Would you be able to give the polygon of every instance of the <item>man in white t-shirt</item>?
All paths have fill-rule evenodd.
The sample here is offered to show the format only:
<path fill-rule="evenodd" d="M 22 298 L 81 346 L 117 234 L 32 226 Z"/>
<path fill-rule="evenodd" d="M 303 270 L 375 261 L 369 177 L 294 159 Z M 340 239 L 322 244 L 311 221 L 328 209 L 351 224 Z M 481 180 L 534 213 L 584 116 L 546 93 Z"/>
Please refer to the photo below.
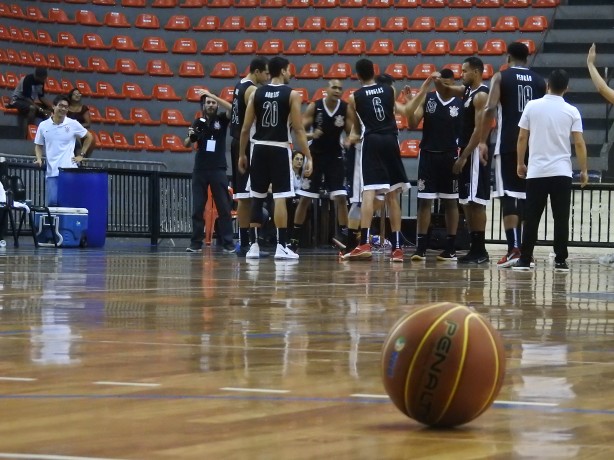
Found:
<path fill-rule="evenodd" d="M 82 139 L 82 152 L 87 152 L 94 137 L 78 122 L 66 116 L 69 104 L 67 96 L 59 95 L 53 101 L 53 113 L 51 117 L 40 123 L 34 140 L 36 160 L 33 162 L 42 168 L 43 146 L 47 164 L 46 171 L 46 188 L 45 201 L 47 206 L 57 206 L 59 168 L 73 168 L 84 159 L 81 155 L 74 156 L 75 143 L 78 138 Z"/>
<path fill-rule="evenodd" d="M 568 89 L 569 77 L 563 69 L 552 71 L 548 79 L 547 94 L 542 98 L 528 102 L 524 110 L 518 125 L 520 130 L 517 142 L 517 173 L 520 178 L 526 178 L 526 201 L 524 230 L 522 236 L 521 255 L 513 270 L 529 270 L 537 237 L 539 222 L 550 196 L 554 227 L 555 271 L 568 271 L 567 259 L 572 176 L 570 135 L 573 139 L 577 160 L 581 170 L 580 176 L 582 188 L 588 183 L 586 146 L 582 134 L 583 130 L 581 117 L 577 108 L 567 103 L 562 97 Z M 523 163 L 528 145 L 530 153 L 527 166 Z"/>

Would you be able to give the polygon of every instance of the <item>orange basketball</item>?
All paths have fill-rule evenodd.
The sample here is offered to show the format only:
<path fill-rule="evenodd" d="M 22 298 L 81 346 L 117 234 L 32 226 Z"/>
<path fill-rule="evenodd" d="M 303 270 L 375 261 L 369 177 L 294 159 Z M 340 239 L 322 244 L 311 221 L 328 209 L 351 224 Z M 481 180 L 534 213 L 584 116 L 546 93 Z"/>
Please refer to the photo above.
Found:
<path fill-rule="evenodd" d="M 481 414 L 492 404 L 502 385 L 505 372 L 505 356 L 502 339 L 499 334 L 485 318 L 467 307 L 451 303 L 438 303 L 417 308 L 400 319 L 391 330 L 384 343 L 381 361 L 383 380 L 386 391 L 396 406 L 409 417 L 427 425 L 439 427 L 449 427 L 467 423 Z"/>

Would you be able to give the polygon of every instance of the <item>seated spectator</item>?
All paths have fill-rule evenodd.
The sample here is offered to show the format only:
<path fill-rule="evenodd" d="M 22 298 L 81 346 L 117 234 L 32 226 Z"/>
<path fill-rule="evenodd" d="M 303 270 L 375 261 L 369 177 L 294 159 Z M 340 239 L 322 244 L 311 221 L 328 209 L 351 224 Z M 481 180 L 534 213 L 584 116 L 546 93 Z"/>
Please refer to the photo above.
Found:
<path fill-rule="evenodd" d="M 91 122 L 89 109 L 88 106 L 82 103 L 82 95 L 77 88 L 74 88 L 68 93 L 69 105 L 67 117 L 78 121 L 82 126 L 90 131 Z M 82 144 L 80 139 L 75 148 L 75 156 L 80 154 L 84 158 L 89 158 L 95 146 L 93 142 L 87 152 L 81 152 Z"/>
<path fill-rule="evenodd" d="M 23 137 L 27 139 L 28 127 L 29 124 L 35 124 L 36 118 L 45 119 L 51 115 L 51 105 L 44 99 L 44 84 L 47 77 L 47 70 L 43 68 L 36 68 L 34 73 L 26 75 L 20 79 L 16 87 L 13 92 L 9 107 L 18 109 L 20 127 L 22 128 Z"/>

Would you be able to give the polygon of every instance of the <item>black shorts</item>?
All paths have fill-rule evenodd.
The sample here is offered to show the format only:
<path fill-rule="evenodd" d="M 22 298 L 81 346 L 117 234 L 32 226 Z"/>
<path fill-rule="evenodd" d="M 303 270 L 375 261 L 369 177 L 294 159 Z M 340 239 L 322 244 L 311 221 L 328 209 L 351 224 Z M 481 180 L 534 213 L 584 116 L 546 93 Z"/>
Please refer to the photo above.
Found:
<path fill-rule="evenodd" d="M 459 203 L 464 204 L 471 202 L 486 206 L 490 200 L 490 155 L 488 165 L 482 165 L 480 161 L 479 149 L 476 148 L 471 154 L 459 176 L 459 183 L 458 187 L 459 195 Z"/>
<path fill-rule="evenodd" d="M 385 193 L 397 189 L 408 190 L 410 186 L 400 154 L 397 134 L 382 134 L 372 133 L 364 137 L 362 144 L 362 158 L 361 167 L 363 190 L 373 190 Z"/>
<path fill-rule="evenodd" d="M 268 194 L 270 184 L 273 195 L 273 198 L 290 198 L 295 196 L 292 164 L 292 153 L 290 147 L 283 147 L 260 144 L 252 144 L 249 183 L 250 197 L 262 198 L 266 198 Z"/>
<path fill-rule="evenodd" d="M 248 167 L 245 174 L 240 173 L 238 169 L 238 165 L 240 141 L 238 139 L 232 138 L 231 145 L 231 161 L 232 181 L 232 185 L 234 192 L 233 199 L 245 199 L 250 197 L 247 187 L 249 176 L 249 167 L 250 163 L 249 144 L 247 150 Z"/>
<path fill-rule="evenodd" d="M 313 166 L 313 170 L 311 176 L 303 179 L 303 187 L 295 193 L 298 195 L 314 198 L 319 198 L 322 185 L 331 198 L 340 195 L 348 195 L 344 185 L 345 175 L 343 154 L 340 150 L 336 152 L 330 152 L 324 153 L 311 151 Z"/>
<path fill-rule="evenodd" d="M 418 177 L 418 190 L 417 197 L 424 199 L 457 199 L 459 195 L 458 192 L 458 177 L 452 173 L 452 169 L 455 162 L 458 157 L 458 151 L 438 152 L 434 152 L 426 150 L 421 150 L 419 158 Z"/>
<path fill-rule="evenodd" d="M 516 152 L 506 152 L 495 156 L 495 188 L 493 195 L 497 197 L 502 197 L 506 195 L 518 199 L 526 199 L 526 180 L 517 176 L 517 156 Z"/>

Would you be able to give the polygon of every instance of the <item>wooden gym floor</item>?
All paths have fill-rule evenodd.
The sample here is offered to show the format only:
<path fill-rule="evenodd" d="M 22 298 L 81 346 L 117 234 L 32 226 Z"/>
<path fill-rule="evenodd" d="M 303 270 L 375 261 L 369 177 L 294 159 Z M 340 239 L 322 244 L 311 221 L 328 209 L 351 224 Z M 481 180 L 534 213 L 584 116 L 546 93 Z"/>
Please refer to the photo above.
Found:
<path fill-rule="evenodd" d="M 614 459 L 612 428 L 614 421 L 614 312 L 614 271 L 597 265 L 596 255 L 607 251 L 571 249 L 571 273 L 554 274 L 547 250 L 539 254 L 535 271 L 527 273 L 495 268 L 504 247 L 489 247 L 493 261 L 487 266 L 462 267 L 429 259 L 426 263 L 391 264 L 382 254 L 370 262 L 338 263 L 334 251 L 303 252 L 299 263 L 264 260 L 250 262 L 207 248 L 203 254 L 186 254 L 183 247 L 150 249 L 143 241 L 109 242 L 104 250 L 7 249 L 0 257 L 0 459 L 86 460 L 91 459 L 518 459 Z M 487 317 L 504 336 L 508 360 L 506 382 L 493 407 L 472 423 L 454 430 L 430 430 L 403 416 L 386 397 L 378 374 L 381 343 L 394 322 L 415 305 L 441 301 L 468 304 Z"/>

